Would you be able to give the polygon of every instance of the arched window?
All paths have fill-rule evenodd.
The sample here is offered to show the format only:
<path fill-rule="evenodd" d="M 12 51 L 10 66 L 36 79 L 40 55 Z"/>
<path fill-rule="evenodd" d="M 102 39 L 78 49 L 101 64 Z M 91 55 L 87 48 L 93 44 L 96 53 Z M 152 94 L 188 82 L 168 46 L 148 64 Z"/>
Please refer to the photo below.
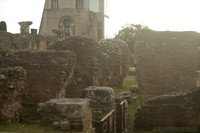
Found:
<path fill-rule="evenodd" d="M 83 0 L 76 0 L 76 9 L 83 9 Z"/>
<path fill-rule="evenodd" d="M 58 0 L 52 0 L 51 4 L 51 8 L 54 9 L 58 9 Z"/>
<path fill-rule="evenodd" d="M 59 28 L 61 31 L 61 35 L 64 36 L 69 36 L 74 35 L 74 27 L 75 29 L 74 23 L 71 17 L 63 17 L 65 18 L 61 18 L 59 26 Z"/>

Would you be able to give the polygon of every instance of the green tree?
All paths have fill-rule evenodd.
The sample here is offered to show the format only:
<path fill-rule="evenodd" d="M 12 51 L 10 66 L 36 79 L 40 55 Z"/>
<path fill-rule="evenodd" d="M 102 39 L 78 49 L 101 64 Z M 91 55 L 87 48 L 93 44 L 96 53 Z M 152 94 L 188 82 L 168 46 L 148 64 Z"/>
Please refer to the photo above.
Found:
<path fill-rule="evenodd" d="M 0 24 L 0 30 L 5 31 L 7 31 L 7 26 L 5 21 L 1 21 Z"/>
<path fill-rule="evenodd" d="M 144 29 L 148 29 L 148 27 L 140 24 L 127 24 L 123 26 L 121 30 L 119 30 L 119 31 L 115 36 L 116 39 L 120 39 L 124 41 L 128 44 L 129 48 L 131 51 L 132 52 L 133 52 L 134 38 L 137 33 L 141 30 Z"/>

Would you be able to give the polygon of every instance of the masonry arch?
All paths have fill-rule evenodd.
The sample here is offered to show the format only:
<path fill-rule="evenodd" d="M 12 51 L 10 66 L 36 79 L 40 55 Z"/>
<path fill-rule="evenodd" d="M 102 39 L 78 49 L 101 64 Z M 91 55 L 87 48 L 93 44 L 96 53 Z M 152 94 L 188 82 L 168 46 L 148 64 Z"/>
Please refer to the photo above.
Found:
<path fill-rule="evenodd" d="M 73 18 L 69 16 L 65 16 L 61 18 L 59 22 L 59 28 L 61 32 L 61 35 L 64 36 L 68 36 L 75 35 L 75 27 Z"/>

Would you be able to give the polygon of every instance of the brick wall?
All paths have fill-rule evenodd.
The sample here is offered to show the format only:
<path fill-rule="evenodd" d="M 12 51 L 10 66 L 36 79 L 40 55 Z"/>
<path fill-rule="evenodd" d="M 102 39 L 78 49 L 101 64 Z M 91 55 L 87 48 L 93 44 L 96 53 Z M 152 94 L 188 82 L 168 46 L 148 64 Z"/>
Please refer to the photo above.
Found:
<path fill-rule="evenodd" d="M 198 38 L 199 40 L 199 34 L 192 32 L 159 32 L 147 30 L 144 30 L 136 37 L 135 50 L 136 65 L 137 77 L 138 83 L 142 93 L 141 95 L 144 101 L 148 100 L 148 99 L 159 95 L 168 94 L 174 92 L 183 92 L 188 90 L 196 86 L 196 80 L 197 58 L 197 44 L 199 43 Z"/>
<path fill-rule="evenodd" d="M 162 96 L 152 99 L 142 104 L 142 106 L 138 109 L 136 113 L 134 126 L 135 130 L 153 130 L 156 132 L 169 132 L 170 130 L 174 132 L 199 132 L 200 124 L 199 126 L 200 110 L 200 102 L 199 98 L 200 94 L 200 88 L 196 88 L 184 94 L 178 94 Z"/>
<path fill-rule="evenodd" d="M 44 102 L 52 98 L 58 98 L 65 97 L 66 93 L 69 82 L 73 76 L 73 71 L 75 64 L 76 57 L 74 53 L 70 51 L 54 51 L 38 52 L 22 51 L 20 52 L 8 53 L 6 57 L 0 57 L 2 62 L 5 62 L 1 65 L 4 66 L 22 66 L 27 72 L 27 76 L 26 87 L 25 91 L 23 95 L 23 103 L 24 107 L 22 119 L 27 120 L 38 119 L 40 118 L 35 117 L 37 113 L 37 104 L 41 102 Z"/>
<path fill-rule="evenodd" d="M 25 87 L 26 76 L 26 72 L 23 68 L 19 67 L 14 67 L 2 68 L 1 66 L 0 71 L 0 121 L 9 122 L 15 122 L 19 121 L 20 116 L 22 108 L 22 95 L 24 91 Z"/>
<path fill-rule="evenodd" d="M 49 48 L 50 49 L 61 50 L 65 49 L 66 50 L 70 50 L 74 52 L 77 55 L 76 66 L 74 70 L 74 74 L 73 78 L 69 84 L 67 93 L 67 97 L 79 97 L 82 89 L 94 84 L 98 86 L 99 84 L 98 77 L 101 75 L 96 74 L 95 68 L 99 67 L 98 66 L 98 63 L 96 63 L 96 42 L 91 39 L 83 37 L 75 36 L 73 37 L 68 37 L 63 40 L 57 42 L 56 44 Z"/>

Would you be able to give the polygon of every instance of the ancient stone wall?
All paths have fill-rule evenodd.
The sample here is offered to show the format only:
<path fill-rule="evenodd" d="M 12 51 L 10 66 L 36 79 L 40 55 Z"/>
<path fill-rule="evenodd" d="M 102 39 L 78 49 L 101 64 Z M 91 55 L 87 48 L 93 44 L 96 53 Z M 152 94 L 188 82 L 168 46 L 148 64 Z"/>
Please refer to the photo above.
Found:
<path fill-rule="evenodd" d="M 41 102 L 45 102 L 50 99 L 53 98 L 60 98 L 65 97 L 69 81 L 73 78 L 76 57 L 74 53 L 70 51 L 50 51 L 42 52 L 20 51 L 18 52 L 8 53 L 5 57 L 0 57 L 1 63 L 1 67 L 14 66 L 22 66 L 27 72 L 27 76 L 26 87 L 25 91 L 23 95 L 23 103 L 24 107 L 23 111 L 23 115 L 22 117 L 28 120 L 38 119 L 39 118 L 35 117 L 37 113 L 37 104 Z"/>
<path fill-rule="evenodd" d="M 166 132 L 168 131 L 179 132 L 183 131 L 184 132 L 199 132 L 200 127 L 199 123 L 200 113 L 200 98 L 199 100 L 200 92 L 200 88 L 195 88 L 184 94 L 179 94 L 167 95 L 154 98 L 148 101 L 143 103 L 141 107 L 137 110 L 135 118 L 134 128 L 137 130 L 150 130 Z"/>
<path fill-rule="evenodd" d="M 22 109 L 22 95 L 24 91 L 25 87 L 26 77 L 26 72 L 23 68 L 19 67 L 14 67 L 2 68 L 1 66 L 0 71 L 0 122 L 15 122 L 19 121 L 20 116 Z"/>
<path fill-rule="evenodd" d="M 196 85 L 196 80 L 197 58 L 197 44 L 200 43 L 199 38 L 200 34 L 193 32 L 158 32 L 149 30 L 145 30 L 140 32 L 136 38 L 135 48 L 136 68 L 138 84 L 141 91 L 142 100 L 146 101 L 150 98 L 160 95 L 167 94 L 174 92 L 183 92 L 195 87 Z"/>
<path fill-rule="evenodd" d="M 109 86 L 114 88 L 117 87 L 121 87 L 123 82 L 123 80 L 126 75 L 128 68 L 129 63 L 128 60 L 129 56 L 128 51 L 128 47 L 126 43 L 120 40 L 106 39 L 107 40 L 102 40 L 98 43 L 99 59 L 101 63 L 102 61 L 101 67 L 102 65 L 102 77 L 101 82 L 103 86 Z"/>
<path fill-rule="evenodd" d="M 27 49 L 32 50 L 47 50 L 47 43 L 46 38 L 40 35 L 32 34 L 27 34 L 23 35 L 19 34 L 14 34 L 2 31 L 0 31 L 0 49 L 17 50 Z"/>
<path fill-rule="evenodd" d="M 91 39 L 83 37 L 75 36 L 73 37 L 68 37 L 63 40 L 58 41 L 56 44 L 50 47 L 49 48 L 49 49 L 60 50 L 70 50 L 74 52 L 77 55 L 76 66 L 74 70 L 74 76 L 69 85 L 69 90 L 67 93 L 67 97 L 79 97 L 82 89 L 87 87 L 91 85 L 100 85 L 100 81 L 98 81 L 98 77 L 99 79 L 101 75 L 95 73 L 98 73 L 98 69 L 97 71 L 94 69 L 98 68 L 96 61 L 96 47 L 97 43 Z"/>

